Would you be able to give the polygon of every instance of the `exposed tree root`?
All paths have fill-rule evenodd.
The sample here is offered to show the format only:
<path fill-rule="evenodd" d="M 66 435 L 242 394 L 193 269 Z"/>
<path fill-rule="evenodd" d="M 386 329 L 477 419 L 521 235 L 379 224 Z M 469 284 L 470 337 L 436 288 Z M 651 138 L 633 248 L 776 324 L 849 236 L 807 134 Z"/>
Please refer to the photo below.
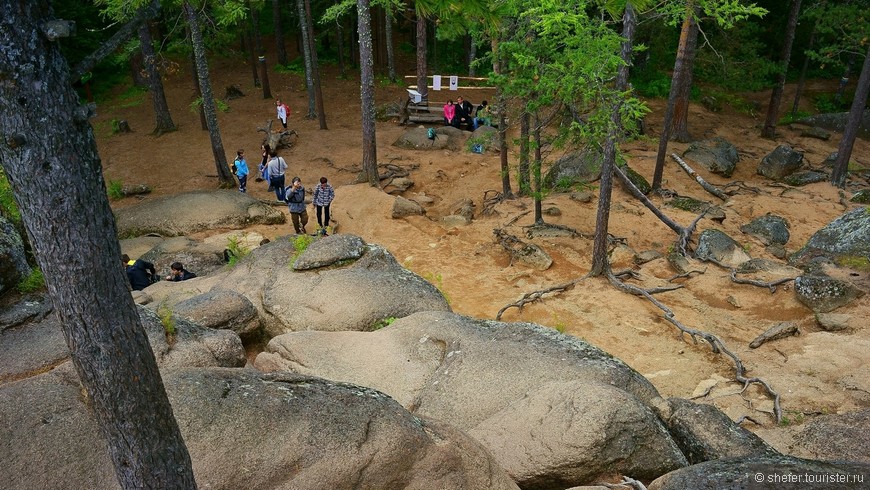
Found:
<path fill-rule="evenodd" d="M 717 354 L 723 353 L 732 359 L 735 366 L 735 380 L 743 384 L 742 393 L 752 384 L 758 384 L 763 387 L 774 402 L 774 413 L 777 424 L 781 421 L 780 395 L 773 390 L 767 382 L 757 377 L 748 378 L 742 360 L 725 346 L 723 342 L 715 335 L 687 327 L 677 320 L 672 310 L 654 298 L 651 293 L 646 290 L 623 282 L 610 273 L 608 277 L 612 285 L 623 291 L 635 295 L 644 297 L 665 313 L 664 318 L 679 329 L 682 337 L 687 333 L 696 344 L 699 337 L 710 345 L 713 352 Z"/>
<path fill-rule="evenodd" d="M 742 191 L 746 191 L 757 195 L 762 192 L 759 188 L 751 186 L 746 185 L 743 181 L 734 181 L 723 185 L 722 187 L 727 195 L 732 196 Z"/>
<path fill-rule="evenodd" d="M 533 303 L 542 299 L 546 294 L 557 294 L 571 289 L 578 283 L 586 279 L 587 275 L 583 277 L 545 289 L 524 294 L 518 301 L 506 305 L 499 310 L 495 318 L 497 321 L 501 320 L 503 313 L 509 309 L 514 307 L 521 311 L 526 304 Z"/>
<path fill-rule="evenodd" d="M 730 277 L 732 282 L 739 284 L 745 284 L 768 288 L 772 294 L 775 292 L 778 285 L 793 281 L 797 278 L 785 278 L 774 281 L 766 282 L 748 279 L 741 279 L 736 277 L 737 272 L 735 269 L 731 269 Z"/>
<path fill-rule="evenodd" d="M 703 270 L 691 270 L 684 273 L 673 276 L 666 281 L 671 282 L 677 279 L 682 278 L 690 278 L 692 273 L 703 274 L 706 272 L 706 268 Z"/>
<path fill-rule="evenodd" d="M 671 153 L 671 158 L 678 163 L 681 168 L 690 176 L 693 177 L 704 190 L 724 201 L 728 201 L 728 196 L 721 190 L 707 182 L 690 167 L 687 163 L 674 153 Z"/>
<path fill-rule="evenodd" d="M 488 190 L 484 192 L 481 214 L 483 216 L 492 216 L 496 214 L 494 207 L 505 200 L 506 198 L 503 193 L 495 190 Z"/>

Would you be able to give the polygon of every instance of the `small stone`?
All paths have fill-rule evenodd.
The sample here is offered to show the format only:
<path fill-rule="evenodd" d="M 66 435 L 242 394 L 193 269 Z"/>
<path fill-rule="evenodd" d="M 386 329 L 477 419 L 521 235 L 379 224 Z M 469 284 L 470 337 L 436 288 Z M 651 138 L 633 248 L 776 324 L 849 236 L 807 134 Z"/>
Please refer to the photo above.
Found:
<path fill-rule="evenodd" d="M 848 314 L 828 313 L 818 313 L 815 315 L 818 326 L 826 331 L 832 332 L 833 331 L 842 331 L 850 328 L 850 322 L 853 316 Z"/>

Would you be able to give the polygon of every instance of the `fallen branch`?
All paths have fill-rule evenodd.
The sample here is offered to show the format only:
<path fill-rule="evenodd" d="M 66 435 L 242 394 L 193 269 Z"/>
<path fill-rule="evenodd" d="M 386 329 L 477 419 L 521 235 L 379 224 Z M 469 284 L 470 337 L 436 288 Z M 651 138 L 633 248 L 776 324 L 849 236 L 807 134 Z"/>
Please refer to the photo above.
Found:
<path fill-rule="evenodd" d="M 707 182 L 690 167 L 689 167 L 687 163 L 674 153 L 671 153 L 671 158 L 676 161 L 679 165 L 687 174 L 695 179 L 703 189 L 724 201 L 728 201 L 728 196 L 718 188 Z"/>
<path fill-rule="evenodd" d="M 801 333 L 798 325 L 793 322 L 780 322 L 769 329 L 757 337 L 749 344 L 749 348 L 754 349 L 759 347 L 768 341 L 777 340 L 788 337 L 798 335 Z"/>
<path fill-rule="evenodd" d="M 644 297 L 665 313 L 664 319 L 678 328 L 681 333 L 681 338 L 687 333 L 697 345 L 698 337 L 710 345 L 712 351 L 717 354 L 723 353 L 732 359 L 735 367 L 735 380 L 743 384 L 742 393 L 752 384 L 760 384 L 774 400 L 774 413 L 777 424 L 781 421 L 780 395 L 773 390 L 767 382 L 757 377 L 746 377 L 746 371 L 741 359 L 727 348 L 723 342 L 715 335 L 687 327 L 677 320 L 672 310 L 657 300 L 648 292 L 644 289 L 622 282 L 612 274 L 608 274 L 611 284 L 619 289 L 631 294 Z"/>
<path fill-rule="evenodd" d="M 494 207 L 499 203 L 503 202 L 506 199 L 502 193 L 495 190 L 488 190 L 484 192 L 481 214 L 483 216 L 491 216 L 496 214 Z"/>
<path fill-rule="evenodd" d="M 767 287 L 771 293 L 775 293 L 778 285 L 793 281 L 797 278 L 785 278 L 774 281 L 766 282 L 749 279 L 741 279 L 736 277 L 737 272 L 735 269 L 731 269 L 730 277 L 732 282 L 739 284 L 743 284 L 752 285 L 760 287 Z"/>
<path fill-rule="evenodd" d="M 684 273 L 673 276 L 666 281 L 671 282 L 676 279 L 683 278 L 690 278 L 692 273 L 703 274 L 706 272 L 706 268 L 703 270 L 691 270 Z"/>
<path fill-rule="evenodd" d="M 733 181 L 722 186 L 724 192 L 730 196 L 732 196 L 743 190 L 750 192 L 757 195 L 762 192 L 759 188 L 751 186 L 746 185 L 743 181 Z"/>
<path fill-rule="evenodd" d="M 509 309 L 514 307 L 521 311 L 525 305 L 531 303 L 541 300 L 546 294 L 557 294 L 571 289 L 578 283 L 585 279 L 586 276 L 564 283 L 541 290 L 526 293 L 517 301 L 504 306 L 498 312 L 495 318 L 497 321 L 501 320 L 503 313 Z"/>

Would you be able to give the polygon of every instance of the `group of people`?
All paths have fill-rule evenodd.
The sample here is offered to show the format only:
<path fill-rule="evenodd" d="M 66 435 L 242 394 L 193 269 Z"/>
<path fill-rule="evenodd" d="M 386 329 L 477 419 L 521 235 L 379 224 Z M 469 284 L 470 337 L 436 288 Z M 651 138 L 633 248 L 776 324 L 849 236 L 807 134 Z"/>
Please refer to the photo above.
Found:
<path fill-rule="evenodd" d="M 317 234 L 324 236 L 328 235 L 328 228 L 330 220 L 330 207 L 335 195 L 334 189 L 326 177 L 320 177 L 319 184 L 314 187 L 312 195 L 312 204 L 314 208 L 319 229 Z M 305 227 L 309 220 L 306 208 L 305 197 L 306 190 L 299 177 L 293 177 L 291 187 L 287 190 L 285 200 L 288 205 L 294 229 L 297 234 L 307 234 Z"/>
<path fill-rule="evenodd" d="M 471 131 L 476 129 L 481 125 L 491 126 L 492 120 L 492 115 L 487 101 L 485 100 L 475 109 L 472 103 L 459 96 L 455 104 L 451 99 L 443 106 L 444 124 L 461 129 L 463 124 L 467 130 Z"/>
<path fill-rule="evenodd" d="M 160 278 L 153 263 L 141 259 L 131 260 L 127 254 L 123 254 L 121 259 L 124 266 L 131 289 L 135 291 L 140 291 L 152 284 L 160 280 Z M 175 262 L 170 265 L 170 272 L 164 279 L 168 281 L 183 281 L 197 277 L 196 274 L 185 269 L 182 263 Z"/>

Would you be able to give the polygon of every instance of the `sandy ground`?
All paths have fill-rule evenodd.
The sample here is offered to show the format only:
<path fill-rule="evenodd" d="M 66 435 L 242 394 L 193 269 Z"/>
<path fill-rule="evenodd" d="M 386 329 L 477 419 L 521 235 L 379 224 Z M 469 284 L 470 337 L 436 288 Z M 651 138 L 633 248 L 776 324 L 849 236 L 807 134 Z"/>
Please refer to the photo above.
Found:
<path fill-rule="evenodd" d="M 651 380 L 664 396 L 691 397 L 711 391 L 697 400 L 717 405 L 735 420 L 746 415 L 764 425 L 745 424 L 780 449 L 789 452 L 789 438 L 800 423 L 817 414 L 844 412 L 870 406 L 870 329 L 866 328 L 870 307 L 868 299 L 837 311 L 854 315 L 865 327 L 832 334 L 818 328 L 811 311 L 799 303 L 788 284 L 774 291 L 730 282 L 728 271 L 713 265 L 696 263 L 706 273 L 675 281 L 684 288 L 656 296 L 687 326 L 717 334 L 745 364 L 749 375 L 761 377 L 780 393 L 788 423 L 775 424 L 771 416 L 772 401 L 754 386 L 744 391 L 733 381 L 733 365 L 726 357 L 712 353 L 707 345 L 682 338 L 649 301 L 620 292 L 602 279 L 586 279 L 570 290 L 505 314 L 504 320 L 533 321 L 584 339 L 622 359 Z M 391 197 L 364 185 L 352 185 L 361 161 L 359 81 L 338 79 L 336 68 L 328 66 L 322 78 L 328 130 L 320 130 L 316 120 L 306 120 L 307 97 L 301 76 L 270 73 L 272 95 L 286 101 L 292 108 L 290 126 L 300 134 L 297 145 L 281 153 L 291 166 L 288 175 L 299 175 L 309 187 L 323 174 L 338 188 L 332 212 L 341 232 L 357 234 L 390 250 L 405 266 L 430 280 L 445 292 L 455 312 L 491 320 L 501 308 L 527 293 L 581 277 L 589 270 L 592 241 L 584 237 L 535 239 L 555 260 L 545 273 L 515 263 L 493 239 L 492 229 L 502 227 L 520 238 L 532 220 L 530 199 L 515 199 L 498 204 L 492 217 L 477 216 L 471 225 L 447 230 L 437 221 L 463 199 L 472 199 L 480 212 L 484 191 L 501 189 L 498 154 L 477 155 L 467 152 L 402 150 L 391 145 L 405 129 L 390 121 L 377 125 L 378 160 L 410 168 L 414 186 L 404 194 L 409 197 L 422 192 L 434 199 L 425 217 L 391 220 Z M 715 185 L 739 180 L 761 192 L 741 192 L 722 205 L 727 215 L 722 224 L 702 219 L 698 231 L 718 227 L 739 241 L 753 257 L 772 258 L 759 241 L 741 233 L 738 227 L 767 212 L 783 216 L 791 223 L 788 252 L 798 250 L 814 232 L 844 212 L 836 189 L 824 182 L 792 190 L 777 186 L 755 174 L 758 161 L 783 142 L 804 151 L 806 162 L 816 167 L 837 147 L 839 134 L 828 142 L 799 136 L 801 127 L 782 127 L 775 142 L 758 137 L 763 117 L 732 112 L 712 113 L 693 103 L 690 114 L 690 130 L 697 139 L 721 135 L 739 148 L 741 161 L 730 180 L 695 169 Z M 217 180 L 207 132 L 201 130 L 198 116 L 187 108 L 194 97 L 186 65 L 166 79 L 167 96 L 178 131 L 157 138 L 148 134 L 155 123 L 147 94 L 137 106 L 115 98 L 100 105 L 94 123 L 106 179 L 152 186 L 155 192 L 143 199 L 189 190 L 215 188 Z M 214 91 L 220 97 L 231 83 L 240 86 L 247 96 L 228 102 L 230 110 L 219 115 L 223 144 L 230 162 L 238 148 L 245 148 L 252 167 L 257 163 L 262 136 L 256 129 L 275 117 L 274 102 L 251 84 L 250 69 L 238 60 L 211 60 Z M 616 186 L 609 231 L 636 251 L 656 250 L 666 255 L 676 236 L 637 201 Z M 571 200 L 566 193 L 547 196 L 543 208 L 557 208 L 561 213 L 544 217 L 550 223 L 568 226 L 590 236 L 594 231 L 597 198 L 586 204 Z M 652 101 L 646 136 L 623 147 L 631 167 L 651 178 L 664 102 Z M 715 201 L 669 159 L 665 171 L 665 187 L 702 200 Z M 748 349 L 748 342 L 781 320 L 800 323 L 802 335 Z M 659 286 L 676 274 L 662 258 L 635 268 L 641 275 L 636 285 Z M 378 86 L 377 103 L 398 102 L 405 94 L 403 87 Z M 870 169 L 870 143 L 858 139 L 852 160 Z M 269 238 L 293 232 L 289 219 L 286 225 L 255 228 Z M 695 218 L 693 213 L 665 207 L 669 217 L 686 226 Z M 128 119 L 134 133 L 111 135 L 112 119 Z M 249 192 L 256 197 L 274 200 L 265 183 L 249 182 Z M 493 93 L 466 89 L 458 92 L 476 104 Z M 750 97 L 764 107 L 769 96 L 761 92 Z M 118 208 L 140 202 L 135 197 L 114 202 Z M 687 145 L 672 142 L 668 150 L 681 153 Z M 827 88 L 821 83 L 808 86 L 808 93 Z M 630 267 L 630 262 L 617 260 L 614 269 Z M 867 272 L 855 278 L 868 285 Z M 783 110 L 793 99 L 787 90 Z"/>

